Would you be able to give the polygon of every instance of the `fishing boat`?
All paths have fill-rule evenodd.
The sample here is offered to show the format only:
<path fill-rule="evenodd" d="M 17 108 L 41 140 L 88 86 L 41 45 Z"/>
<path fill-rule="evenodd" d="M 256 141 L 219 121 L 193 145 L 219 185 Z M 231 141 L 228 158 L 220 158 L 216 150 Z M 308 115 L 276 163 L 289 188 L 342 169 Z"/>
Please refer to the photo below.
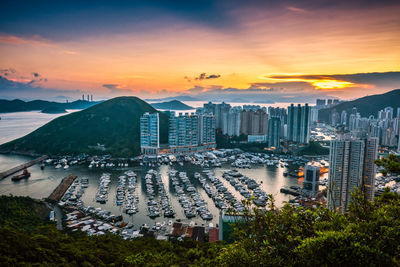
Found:
<path fill-rule="evenodd" d="M 27 168 L 24 168 L 24 169 L 23 173 L 22 173 L 18 175 L 13 176 L 11 179 L 13 181 L 20 181 L 22 179 L 26 179 L 30 177 L 31 175 L 27 170 Z"/>

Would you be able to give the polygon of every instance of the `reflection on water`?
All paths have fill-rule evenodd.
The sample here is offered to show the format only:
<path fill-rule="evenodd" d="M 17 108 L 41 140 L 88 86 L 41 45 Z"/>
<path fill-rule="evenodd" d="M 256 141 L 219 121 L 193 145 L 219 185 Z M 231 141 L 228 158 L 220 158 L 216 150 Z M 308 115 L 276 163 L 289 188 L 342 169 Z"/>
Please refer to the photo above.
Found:
<path fill-rule="evenodd" d="M 31 111 L 29 112 L 1 113 L 0 114 L 1 119 L 0 122 L 0 144 L 2 144 L 24 136 L 42 126 L 52 120 L 56 118 L 67 114 L 50 114 L 42 113 L 39 111 Z M 79 110 L 67 110 L 68 113 L 73 113 Z"/>
<path fill-rule="evenodd" d="M 89 178 L 89 186 L 85 191 L 81 199 L 86 206 L 100 207 L 110 211 L 116 215 L 123 214 L 123 207 L 116 205 L 116 191 L 118 184 L 118 176 L 122 175 L 126 170 L 130 169 L 134 171 L 138 176 L 137 192 L 139 197 L 139 212 L 131 216 L 124 214 L 124 221 L 131 222 L 136 226 L 141 224 L 168 220 L 162 217 L 152 220 L 147 215 L 147 202 L 148 198 L 145 185 L 144 178 L 149 169 L 148 167 L 136 166 L 127 168 L 103 169 L 88 169 L 87 166 L 72 166 L 67 170 L 61 169 L 56 169 L 52 166 L 47 166 L 45 170 L 41 170 L 39 165 L 34 165 L 28 169 L 32 176 L 27 180 L 16 182 L 12 182 L 10 177 L 0 181 L 0 194 L 5 195 L 11 194 L 29 196 L 33 198 L 44 198 L 49 196 L 56 186 L 60 183 L 61 179 L 71 173 L 81 177 L 85 177 Z M 277 205 L 282 205 L 282 201 L 288 201 L 290 196 L 279 193 L 281 186 L 301 185 L 301 181 L 296 178 L 282 175 L 286 168 L 270 166 L 253 165 L 253 169 L 239 169 L 239 172 L 261 183 L 261 188 L 268 194 L 273 194 L 275 198 Z M 183 221 L 188 221 L 185 217 L 182 209 L 178 201 L 177 196 L 169 179 L 168 173 L 170 168 L 186 172 L 190 180 L 202 197 L 207 202 L 210 212 L 214 215 L 213 224 L 218 223 L 218 217 L 219 211 L 215 206 L 213 201 L 206 193 L 197 179 L 194 178 L 194 173 L 199 171 L 204 177 L 202 167 L 185 163 L 183 166 L 177 165 L 172 166 L 164 165 L 155 168 L 160 174 L 166 190 L 169 194 L 172 207 L 176 213 L 176 218 L 180 218 Z M 99 183 L 99 178 L 103 172 L 107 172 L 111 174 L 111 182 L 109 190 L 109 196 L 106 204 L 102 204 L 96 203 L 95 198 Z M 11 155 L 0 155 L 0 172 L 28 161 L 30 157 Z M 223 165 L 222 168 L 213 169 L 215 174 L 233 195 L 238 199 L 242 199 L 242 197 L 229 182 L 222 178 L 222 175 L 225 170 L 231 169 L 230 165 Z M 201 224 L 206 223 L 198 216 L 192 220 Z"/>

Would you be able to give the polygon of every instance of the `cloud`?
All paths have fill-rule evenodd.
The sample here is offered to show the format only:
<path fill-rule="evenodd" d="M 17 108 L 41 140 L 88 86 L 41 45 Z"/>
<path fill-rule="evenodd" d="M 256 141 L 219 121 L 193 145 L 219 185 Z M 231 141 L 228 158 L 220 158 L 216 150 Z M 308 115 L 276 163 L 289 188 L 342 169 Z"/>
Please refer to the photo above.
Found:
<path fill-rule="evenodd" d="M 207 75 L 206 73 L 202 73 L 198 76 L 200 77 L 196 77 L 195 80 L 199 80 L 212 79 L 216 79 L 221 77 L 221 75 L 213 74 Z"/>
<path fill-rule="evenodd" d="M 12 74 L 16 73 L 16 70 L 12 68 L 7 68 L 9 69 L 0 69 L 0 75 L 7 76 L 10 74 Z"/>
<path fill-rule="evenodd" d="M 13 35 L 9 35 L 0 33 L 0 43 L 14 45 L 29 45 L 50 46 L 55 46 L 55 44 L 46 39 L 45 39 L 38 35 L 34 35 L 27 37 L 20 37 Z"/>
<path fill-rule="evenodd" d="M 0 75 L 0 98 L 11 99 L 19 98 L 28 100 L 29 99 L 44 99 L 53 100 L 62 93 L 64 95 L 71 100 L 80 98 L 81 94 L 85 92 L 78 90 L 59 90 L 51 88 L 44 88 L 35 82 L 36 80 L 34 79 L 23 82 L 19 81 L 14 81 L 5 77 L 3 73 L 4 70 L 0 70 L 3 75 Z M 38 79 L 47 80 L 44 78 L 40 78 L 40 74 Z"/>
<path fill-rule="evenodd" d="M 317 89 L 339 89 L 346 90 L 346 88 L 376 88 L 380 87 L 393 89 L 399 87 L 400 83 L 400 72 L 396 71 L 390 72 L 377 72 L 365 73 L 343 74 L 330 74 L 296 75 L 271 75 L 264 78 L 277 81 L 282 80 L 280 81 L 302 82 L 307 83 L 311 85 Z"/>
<path fill-rule="evenodd" d="M 304 9 L 292 6 L 289 6 L 285 8 L 288 9 L 290 11 L 300 13 L 308 13 L 308 11 Z"/>
<path fill-rule="evenodd" d="M 120 85 L 116 84 L 103 84 L 102 86 L 110 90 L 111 92 L 121 90 L 117 87 Z"/>

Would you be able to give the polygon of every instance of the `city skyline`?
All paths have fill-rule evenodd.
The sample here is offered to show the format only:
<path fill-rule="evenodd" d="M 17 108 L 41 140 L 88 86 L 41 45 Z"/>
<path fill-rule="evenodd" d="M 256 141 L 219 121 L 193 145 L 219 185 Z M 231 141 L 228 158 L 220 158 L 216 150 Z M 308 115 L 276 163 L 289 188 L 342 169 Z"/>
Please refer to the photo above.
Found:
<path fill-rule="evenodd" d="M 351 99 L 365 95 L 381 93 L 398 88 L 400 83 L 399 59 L 400 31 L 400 4 L 395 1 L 337 1 L 332 3 L 308 0 L 275 2 L 252 1 L 244 3 L 235 1 L 163 2 L 143 3 L 139 2 L 55 3 L 44 1 L 37 3 L 22 0 L 16 8 L 14 2 L 3 2 L 0 22 L 0 98 L 54 98 L 62 96 L 78 99 L 82 93 L 96 95 L 98 100 L 121 95 L 136 95 L 142 98 L 163 98 L 183 95 L 196 98 L 234 96 L 241 99 L 248 95 L 264 96 L 263 101 L 292 102 L 294 98 L 305 99 L 336 97 L 343 99 Z"/>

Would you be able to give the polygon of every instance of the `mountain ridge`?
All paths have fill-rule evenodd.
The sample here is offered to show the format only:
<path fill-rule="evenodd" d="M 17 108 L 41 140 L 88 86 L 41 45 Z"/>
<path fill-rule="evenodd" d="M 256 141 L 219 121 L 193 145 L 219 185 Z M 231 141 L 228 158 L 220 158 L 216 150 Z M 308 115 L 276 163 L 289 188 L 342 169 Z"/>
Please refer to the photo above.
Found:
<path fill-rule="evenodd" d="M 189 106 L 178 100 L 170 100 L 172 101 L 168 101 L 156 103 L 151 103 L 150 105 L 157 109 L 174 110 L 189 110 L 194 109 L 193 107 Z"/>
<path fill-rule="evenodd" d="M 165 144 L 168 140 L 168 116 L 165 114 L 156 110 L 147 103 L 136 97 L 117 97 L 91 107 L 84 110 L 61 116 L 53 120 L 34 131 L 23 137 L 4 144 L 0 146 L 0 152 L 4 153 L 45 154 L 51 155 L 82 154 L 96 155 L 107 154 L 118 157 L 129 157 L 139 155 L 140 151 L 140 116 L 146 112 L 158 112 L 160 115 L 160 142 Z M 98 144 L 104 145 L 105 150 L 96 150 Z"/>
<path fill-rule="evenodd" d="M 353 107 L 357 107 L 357 112 L 359 112 L 362 117 L 368 117 L 369 115 L 373 115 L 376 117 L 379 110 L 383 109 L 389 106 L 393 107 L 396 113 L 397 107 L 400 107 L 400 89 L 394 89 L 394 90 L 381 94 L 366 96 L 350 101 L 340 103 L 332 107 L 319 110 L 318 115 L 318 120 L 321 122 L 329 122 L 331 112 L 335 109 L 340 115 L 343 110 L 346 110 L 348 114 Z M 394 116 L 397 114 L 393 114 Z"/>
<path fill-rule="evenodd" d="M 0 113 L 20 112 L 27 111 L 36 111 L 36 110 L 40 111 L 49 108 L 72 109 L 84 109 L 95 105 L 102 102 L 104 101 L 96 101 L 92 102 L 84 100 L 77 100 L 72 102 L 66 103 L 56 102 L 43 100 L 39 100 L 25 101 L 18 99 L 10 100 L 0 99 Z"/>

